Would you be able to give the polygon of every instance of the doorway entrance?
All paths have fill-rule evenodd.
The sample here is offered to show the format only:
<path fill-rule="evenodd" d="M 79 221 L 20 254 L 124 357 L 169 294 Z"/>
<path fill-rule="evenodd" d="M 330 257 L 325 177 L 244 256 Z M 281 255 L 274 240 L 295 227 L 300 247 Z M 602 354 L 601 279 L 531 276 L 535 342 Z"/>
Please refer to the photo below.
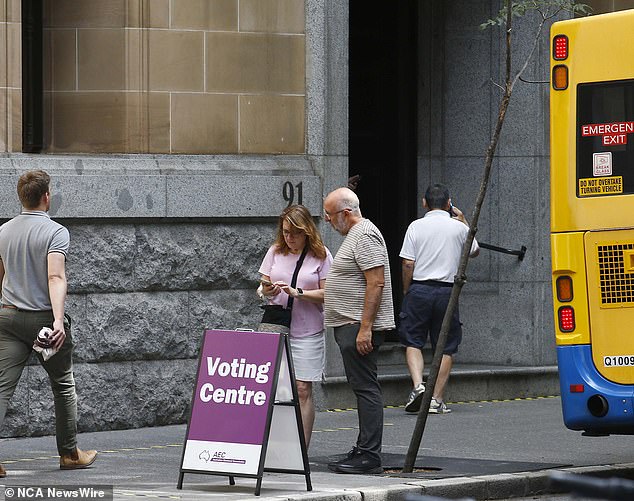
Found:
<path fill-rule="evenodd" d="M 402 300 L 401 271 L 399 254 L 406 228 L 417 215 L 417 156 L 418 0 L 388 2 L 373 0 L 350 0 L 349 37 L 349 174 L 361 176 L 356 192 L 360 198 L 363 215 L 374 222 L 384 235 L 389 252 L 395 310 L 398 314 Z M 397 340 L 391 334 L 389 340 Z"/>
<path fill-rule="evenodd" d="M 22 0 L 21 6 L 22 18 L 22 123 L 22 151 L 26 153 L 40 153 L 43 147 L 43 14 L 42 0 Z"/>

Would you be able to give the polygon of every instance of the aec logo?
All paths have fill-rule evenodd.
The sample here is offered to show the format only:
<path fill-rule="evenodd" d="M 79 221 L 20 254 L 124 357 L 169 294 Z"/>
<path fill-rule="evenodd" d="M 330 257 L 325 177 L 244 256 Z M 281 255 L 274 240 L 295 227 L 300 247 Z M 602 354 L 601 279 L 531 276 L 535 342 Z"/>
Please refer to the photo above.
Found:
<path fill-rule="evenodd" d="M 224 462 L 226 459 L 226 451 L 215 451 L 212 456 L 209 450 L 203 450 L 199 455 L 199 459 L 208 462 Z"/>

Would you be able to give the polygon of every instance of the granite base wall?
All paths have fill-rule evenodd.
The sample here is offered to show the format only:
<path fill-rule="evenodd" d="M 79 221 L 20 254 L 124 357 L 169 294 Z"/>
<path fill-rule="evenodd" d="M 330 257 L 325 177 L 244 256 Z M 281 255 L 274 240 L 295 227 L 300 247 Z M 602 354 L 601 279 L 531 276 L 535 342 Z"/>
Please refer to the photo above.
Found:
<path fill-rule="evenodd" d="M 67 268 L 69 287 L 67 311 L 73 318 L 72 335 L 75 345 L 75 374 L 78 399 L 78 427 L 81 432 L 183 423 L 187 420 L 201 336 L 206 328 L 220 329 L 253 328 L 260 318 L 259 301 L 255 294 L 259 265 L 273 237 L 274 223 L 239 223 L 231 224 L 176 222 L 144 224 L 90 223 L 66 223 L 72 236 Z M 33 356 L 24 372 L 10 405 L 0 437 L 54 434 L 55 426 L 52 394 L 46 373 Z"/>

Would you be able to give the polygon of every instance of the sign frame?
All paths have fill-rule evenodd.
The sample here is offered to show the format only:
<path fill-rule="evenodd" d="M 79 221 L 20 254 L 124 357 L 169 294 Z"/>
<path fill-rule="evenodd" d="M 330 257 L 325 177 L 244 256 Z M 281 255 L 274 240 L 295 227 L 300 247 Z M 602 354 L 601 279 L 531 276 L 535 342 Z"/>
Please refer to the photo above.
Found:
<path fill-rule="evenodd" d="M 300 474 L 305 476 L 307 491 L 312 491 L 309 463 L 303 428 L 289 339 L 287 334 L 243 331 L 205 329 L 200 345 L 196 377 L 193 390 L 186 436 L 184 442 L 177 488 L 182 489 L 185 472 L 229 477 L 229 485 L 235 485 L 235 477 L 256 478 L 255 496 L 260 495 L 264 472 Z M 261 444 L 249 445 L 228 443 L 228 447 L 256 447 L 260 445 L 259 458 L 257 462 L 257 471 L 248 471 L 250 467 L 245 467 L 244 462 L 230 459 L 221 463 L 208 463 L 209 459 L 205 458 L 205 464 L 199 467 L 191 464 L 191 452 L 200 442 L 195 439 L 197 432 L 191 426 L 195 420 L 200 427 L 200 418 L 193 414 L 202 404 L 197 402 L 199 395 L 206 353 L 205 347 L 214 346 L 214 335 L 218 343 L 222 343 L 239 352 L 239 347 L 249 346 L 248 336 L 267 336 L 273 352 L 268 374 L 270 378 L 270 388 L 266 405 Z M 288 434 L 289 425 L 294 421 L 296 425 L 297 434 Z M 283 454 L 275 455 L 277 446 L 284 447 Z M 238 355 L 233 361 L 245 362 L 246 358 Z M 276 432 L 281 429 L 285 430 L 284 437 L 280 443 L 281 434 Z M 234 379 L 225 374 L 230 382 Z M 261 421 L 264 412 L 259 412 Z M 253 340 L 263 340 L 257 337 Z M 210 397 L 211 393 L 205 393 Z M 217 368 L 219 357 L 216 362 Z"/>

